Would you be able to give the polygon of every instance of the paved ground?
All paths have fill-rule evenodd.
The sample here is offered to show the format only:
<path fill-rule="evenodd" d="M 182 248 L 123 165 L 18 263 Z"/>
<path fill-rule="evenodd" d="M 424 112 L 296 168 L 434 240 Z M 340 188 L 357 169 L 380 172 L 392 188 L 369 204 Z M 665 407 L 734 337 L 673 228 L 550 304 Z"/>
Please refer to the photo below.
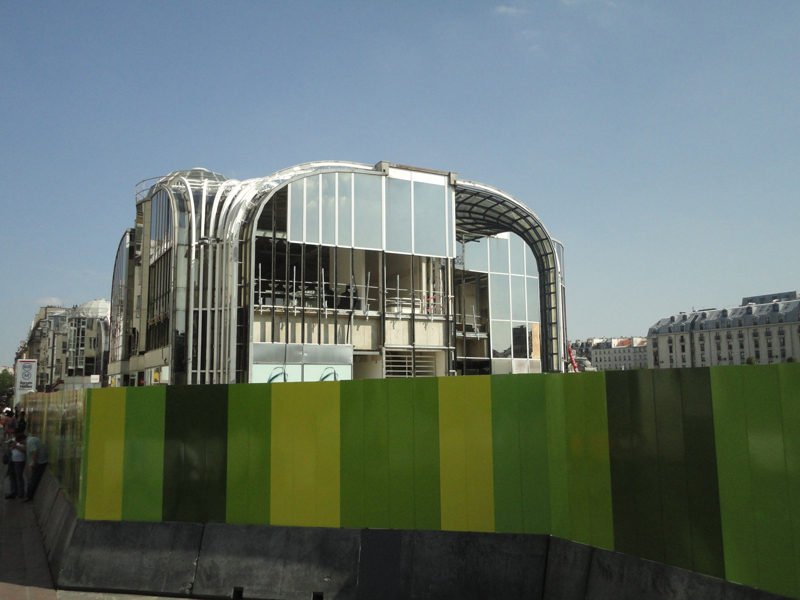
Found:
<path fill-rule="evenodd" d="M 8 500 L 0 498 L 0 600 L 160 600 L 156 597 L 100 593 L 74 592 L 54 589 L 53 581 L 49 568 L 40 530 L 37 523 L 33 503 L 22 503 L 18 500 Z M 4 479 L 1 488 L 4 496 L 8 489 L 8 481 Z M 0 475 L 5 473 L 5 465 L 0 464 Z"/>

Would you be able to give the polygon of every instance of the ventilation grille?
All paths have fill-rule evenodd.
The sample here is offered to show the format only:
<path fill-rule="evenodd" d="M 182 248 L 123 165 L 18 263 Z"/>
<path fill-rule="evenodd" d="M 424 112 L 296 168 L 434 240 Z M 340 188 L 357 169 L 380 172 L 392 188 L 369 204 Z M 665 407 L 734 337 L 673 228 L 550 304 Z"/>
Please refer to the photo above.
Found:
<path fill-rule="evenodd" d="M 394 350 L 386 352 L 385 364 L 386 374 L 386 378 L 409 377 L 414 376 L 412 350 Z M 435 353 L 417 351 L 416 358 L 416 377 L 434 377 L 436 374 L 436 362 Z"/>

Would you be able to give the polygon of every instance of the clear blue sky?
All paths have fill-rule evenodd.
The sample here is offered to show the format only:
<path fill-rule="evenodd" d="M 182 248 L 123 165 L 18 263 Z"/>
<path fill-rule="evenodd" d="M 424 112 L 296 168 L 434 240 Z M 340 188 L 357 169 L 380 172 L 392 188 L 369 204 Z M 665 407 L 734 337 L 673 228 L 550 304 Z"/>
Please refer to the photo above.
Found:
<path fill-rule="evenodd" d="M 742 296 L 799 289 L 800 223 L 800 3 L 795 0 L 669 0 L 540 0 L 502 5 L 488 2 L 23 2 L 0 0 L 0 164 L 2 215 L 0 290 L 0 364 L 9 364 L 39 305 L 51 298 L 68 306 L 109 295 L 114 256 L 122 231 L 133 224 L 135 182 L 198 165 L 240 179 L 266 175 L 293 164 L 324 158 L 374 163 L 381 160 L 445 170 L 498 187 L 529 205 L 565 246 L 569 337 L 641 335 L 659 318 L 693 308 L 737 305 Z"/>

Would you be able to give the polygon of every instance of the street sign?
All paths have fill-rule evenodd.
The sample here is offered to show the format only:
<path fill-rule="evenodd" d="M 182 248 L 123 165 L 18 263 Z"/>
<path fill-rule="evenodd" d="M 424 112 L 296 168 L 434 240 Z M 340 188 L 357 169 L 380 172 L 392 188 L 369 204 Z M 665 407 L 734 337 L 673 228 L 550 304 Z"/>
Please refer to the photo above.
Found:
<path fill-rule="evenodd" d="M 33 359 L 21 359 L 17 361 L 15 371 L 15 400 L 18 404 L 22 395 L 27 393 L 36 391 L 37 360 Z"/>

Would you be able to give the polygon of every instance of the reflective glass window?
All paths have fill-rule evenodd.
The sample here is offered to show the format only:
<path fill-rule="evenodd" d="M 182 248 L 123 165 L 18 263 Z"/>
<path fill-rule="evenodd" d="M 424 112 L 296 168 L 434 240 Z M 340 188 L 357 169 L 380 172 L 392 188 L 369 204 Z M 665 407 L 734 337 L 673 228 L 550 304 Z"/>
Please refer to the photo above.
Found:
<path fill-rule="evenodd" d="M 466 270 L 488 272 L 488 238 L 481 238 L 475 241 L 466 242 L 464 252 L 465 266 Z"/>
<path fill-rule="evenodd" d="M 319 175 L 315 175 L 310 177 L 306 178 L 306 223 L 305 242 L 314 244 L 319 243 Z"/>
<path fill-rule="evenodd" d="M 354 246 L 361 248 L 382 249 L 382 177 L 378 176 L 359 174 L 355 174 L 354 187 Z"/>
<path fill-rule="evenodd" d="M 531 249 L 526 243 L 525 246 L 525 252 L 526 270 L 526 274 L 529 276 L 538 277 L 538 267 L 535 258 Z"/>
<path fill-rule="evenodd" d="M 352 173 L 338 173 L 338 246 L 352 246 L 351 212 L 352 208 Z"/>
<path fill-rule="evenodd" d="M 446 209 L 445 204 L 447 187 L 419 182 L 414 182 L 414 252 L 419 255 L 436 256 L 445 256 L 447 248 L 446 243 Z"/>
<path fill-rule="evenodd" d="M 297 242 L 303 242 L 303 228 L 304 180 L 300 180 L 290 183 L 290 223 L 289 240 Z"/>
<path fill-rule="evenodd" d="M 336 175 L 332 173 L 328 173 L 321 176 L 321 226 L 322 230 L 321 243 L 331 245 L 335 245 L 335 214 L 336 210 L 335 203 L 335 181 Z"/>
<path fill-rule="evenodd" d="M 511 349 L 511 323 L 507 321 L 491 321 L 491 334 L 492 358 L 511 358 L 512 354 Z"/>
<path fill-rule="evenodd" d="M 521 237 L 520 237 L 512 233 L 510 235 L 510 272 L 514 274 L 525 275 L 525 267 L 524 263 L 525 259 L 525 244 Z"/>
<path fill-rule="evenodd" d="M 509 275 L 490 274 L 490 310 L 492 319 L 510 319 Z"/>
<path fill-rule="evenodd" d="M 557 242 L 554 242 L 559 263 L 559 267 L 562 279 L 561 283 L 565 285 L 564 264 L 564 249 L 563 245 Z"/>
<path fill-rule="evenodd" d="M 526 285 L 525 280 L 526 278 L 522 276 L 511 276 L 511 298 L 512 312 L 511 319 L 519 321 L 526 321 L 526 310 L 525 289 Z"/>
<path fill-rule="evenodd" d="M 399 179 L 386 178 L 386 251 L 412 253 L 411 192 L 411 182 Z"/>
<path fill-rule="evenodd" d="M 498 238 L 490 237 L 489 242 L 490 269 L 492 272 L 509 273 L 508 247 L 508 240 L 503 238 Z"/>
<path fill-rule="evenodd" d="M 528 340 L 528 329 L 526 323 L 514 322 L 512 325 L 512 336 L 513 358 L 528 358 L 527 342 Z"/>
<path fill-rule="evenodd" d="M 539 289 L 537 278 L 526 277 L 527 293 L 527 305 L 528 321 L 533 322 L 540 322 L 540 316 Z"/>

